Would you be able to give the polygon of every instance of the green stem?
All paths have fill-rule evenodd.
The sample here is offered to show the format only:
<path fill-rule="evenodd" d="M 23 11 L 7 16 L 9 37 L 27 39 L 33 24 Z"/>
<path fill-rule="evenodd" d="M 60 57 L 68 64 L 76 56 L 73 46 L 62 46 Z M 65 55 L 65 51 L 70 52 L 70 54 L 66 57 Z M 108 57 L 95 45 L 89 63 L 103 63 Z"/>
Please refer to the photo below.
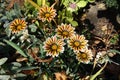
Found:
<path fill-rule="evenodd" d="M 91 75 L 90 80 L 95 80 L 96 77 L 103 71 L 106 66 L 108 62 L 106 62 L 102 68 L 96 73 L 92 76 Z"/>

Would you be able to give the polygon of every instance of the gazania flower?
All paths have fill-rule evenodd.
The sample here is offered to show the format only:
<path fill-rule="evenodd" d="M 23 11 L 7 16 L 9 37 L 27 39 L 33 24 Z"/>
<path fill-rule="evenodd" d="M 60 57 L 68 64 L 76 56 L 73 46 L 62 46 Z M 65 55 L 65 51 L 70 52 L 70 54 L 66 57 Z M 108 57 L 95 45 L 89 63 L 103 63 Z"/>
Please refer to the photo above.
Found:
<path fill-rule="evenodd" d="M 53 57 L 57 56 L 61 53 L 63 53 L 64 49 L 63 45 L 64 47 L 64 43 L 62 39 L 58 39 L 56 38 L 58 37 L 54 36 L 50 38 L 48 38 L 44 43 L 44 47 L 43 45 L 44 50 L 48 53 L 46 54 L 49 55 Z"/>
<path fill-rule="evenodd" d="M 77 35 L 72 36 L 68 42 L 69 47 L 71 48 L 76 52 L 77 51 L 81 51 L 86 48 L 87 44 L 88 41 L 86 40 L 85 39 L 84 35 L 80 35 L 76 34 Z"/>
<path fill-rule="evenodd" d="M 56 10 L 52 7 L 44 6 L 40 8 L 39 13 L 39 19 L 43 21 L 43 22 L 47 20 L 49 23 L 56 15 Z"/>
<path fill-rule="evenodd" d="M 69 24 L 70 25 L 64 24 L 60 24 L 62 25 L 58 25 L 58 28 L 56 30 L 58 36 L 64 39 L 67 38 L 69 38 L 74 35 L 75 31 L 74 33 L 75 28 L 74 28 Z"/>
<path fill-rule="evenodd" d="M 24 30 L 26 27 L 27 26 L 25 21 L 20 19 L 16 19 L 9 25 L 11 26 L 9 26 L 13 34 L 14 33 L 18 33 L 20 31 Z"/>
<path fill-rule="evenodd" d="M 89 63 L 92 58 L 93 55 L 92 54 L 91 50 L 87 50 L 87 48 L 84 52 L 80 52 L 76 54 L 76 59 L 81 62 L 86 63 L 86 64 Z"/>

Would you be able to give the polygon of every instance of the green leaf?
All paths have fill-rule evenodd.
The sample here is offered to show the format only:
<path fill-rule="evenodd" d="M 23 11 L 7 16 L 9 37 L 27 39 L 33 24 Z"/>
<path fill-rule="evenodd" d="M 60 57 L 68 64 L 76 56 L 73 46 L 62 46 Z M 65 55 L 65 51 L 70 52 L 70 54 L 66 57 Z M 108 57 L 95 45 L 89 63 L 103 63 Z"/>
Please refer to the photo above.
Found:
<path fill-rule="evenodd" d="M 10 13 L 13 15 L 14 13 L 17 17 L 21 17 L 22 15 L 20 8 L 20 7 L 16 2 L 14 5 L 14 11 Z"/>
<path fill-rule="evenodd" d="M 41 26 L 40 25 L 38 21 L 35 21 L 35 23 L 37 26 Z"/>
<path fill-rule="evenodd" d="M 78 7 L 81 8 L 82 8 L 86 6 L 88 2 L 83 0 L 81 2 L 80 0 L 77 4 Z"/>
<path fill-rule="evenodd" d="M 10 69 L 12 73 L 17 73 L 21 71 L 20 68 L 22 65 L 20 63 L 16 62 L 12 62 L 10 66 Z"/>
<path fill-rule="evenodd" d="M 92 3 L 96 1 L 94 0 L 88 0 L 88 2 Z"/>
<path fill-rule="evenodd" d="M 42 57 L 44 57 L 44 53 L 43 46 L 41 43 L 39 47 L 40 47 L 41 58 Z"/>
<path fill-rule="evenodd" d="M 29 25 L 29 28 L 31 28 L 31 32 L 36 32 L 37 28 L 35 25 L 36 24 L 31 24 L 33 25 Z"/>
<path fill-rule="evenodd" d="M 67 20 L 70 22 L 73 21 L 73 18 L 69 18 L 68 16 Z"/>
<path fill-rule="evenodd" d="M 62 4 L 67 7 L 69 3 L 69 0 L 62 0 L 61 3 Z"/>
<path fill-rule="evenodd" d="M 37 4 L 40 6 L 42 6 L 42 0 L 37 0 Z"/>
<path fill-rule="evenodd" d="M 0 75 L 0 80 L 9 80 L 10 79 L 10 75 Z"/>
<path fill-rule="evenodd" d="M 78 26 L 78 25 L 77 21 L 71 21 L 70 24 L 71 22 L 72 26 L 76 26 L 74 27 Z"/>
<path fill-rule="evenodd" d="M 109 52 L 114 52 L 120 54 L 120 51 L 116 50 L 112 49 L 114 50 L 110 49 L 112 50 L 109 50 Z"/>
<path fill-rule="evenodd" d="M 110 43 L 112 44 L 116 44 L 119 40 L 119 36 L 120 35 L 116 34 L 110 39 Z"/>
<path fill-rule="evenodd" d="M 38 69 L 39 67 L 27 66 L 25 67 L 17 68 L 16 71 L 19 72 L 23 70 L 29 70 Z"/>
<path fill-rule="evenodd" d="M 13 20 L 12 15 L 10 12 L 6 12 L 6 15 L 9 20 Z"/>
<path fill-rule="evenodd" d="M 35 35 L 30 35 L 30 37 L 33 43 L 36 43 L 38 41 Z"/>
<path fill-rule="evenodd" d="M 4 64 L 8 59 L 9 58 L 4 58 L 0 59 L 0 66 Z"/>
<path fill-rule="evenodd" d="M 13 70 L 14 69 L 18 68 L 22 66 L 20 63 L 16 62 L 12 62 L 11 65 L 13 66 Z"/>
<path fill-rule="evenodd" d="M 27 70 L 38 69 L 39 67 L 27 66 L 26 67 L 18 68 L 21 70 Z"/>
<path fill-rule="evenodd" d="M 16 49 L 22 56 L 27 57 L 27 56 L 19 46 L 12 42 L 4 39 L 5 42 L 9 45 Z"/>
<path fill-rule="evenodd" d="M 4 26 L 6 28 L 5 31 L 8 37 L 12 36 L 11 35 L 11 32 L 9 27 L 9 23 L 5 23 Z"/>
<path fill-rule="evenodd" d="M 0 70 L 0 74 L 5 74 L 6 73 L 5 69 L 1 68 Z"/>
<path fill-rule="evenodd" d="M 17 73 L 15 76 L 15 80 L 25 80 L 26 76 L 26 75 L 21 73 Z"/>
<path fill-rule="evenodd" d="M 6 45 L 2 42 L 0 42 L 0 46 L 4 46 Z"/>

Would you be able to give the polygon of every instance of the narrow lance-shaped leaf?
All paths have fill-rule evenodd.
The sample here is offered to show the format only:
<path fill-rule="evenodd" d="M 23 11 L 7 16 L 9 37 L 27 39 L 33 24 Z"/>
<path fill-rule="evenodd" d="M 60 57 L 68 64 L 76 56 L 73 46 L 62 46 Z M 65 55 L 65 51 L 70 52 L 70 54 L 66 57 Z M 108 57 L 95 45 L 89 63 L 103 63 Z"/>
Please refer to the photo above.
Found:
<path fill-rule="evenodd" d="M 9 58 L 1 58 L 0 61 L 0 66 L 4 64 L 7 60 Z"/>
<path fill-rule="evenodd" d="M 111 50 L 113 49 L 109 50 L 109 52 L 114 52 L 120 54 L 120 52 L 117 50 L 113 50 L 115 49 Z"/>
<path fill-rule="evenodd" d="M 39 10 L 40 8 L 38 4 L 37 4 L 31 0 L 27 0 L 30 4 Z"/>
<path fill-rule="evenodd" d="M 5 42 L 17 50 L 22 56 L 27 57 L 27 56 L 19 46 L 12 42 L 7 40 L 4 40 Z"/>
<path fill-rule="evenodd" d="M 9 80 L 10 79 L 10 75 L 0 75 L 0 80 Z"/>

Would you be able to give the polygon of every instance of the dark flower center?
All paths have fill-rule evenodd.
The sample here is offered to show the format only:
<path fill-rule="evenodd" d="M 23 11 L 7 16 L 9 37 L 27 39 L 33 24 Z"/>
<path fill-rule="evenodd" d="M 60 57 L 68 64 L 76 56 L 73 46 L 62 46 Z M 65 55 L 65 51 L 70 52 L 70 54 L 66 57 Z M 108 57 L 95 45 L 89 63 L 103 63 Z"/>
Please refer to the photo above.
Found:
<path fill-rule="evenodd" d="M 52 44 L 51 49 L 53 50 L 57 50 L 58 46 L 57 44 Z"/>
<path fill-rule="evenodd" d="M 70 33 L 68 31 L 64 31 L 61 33 L 65 36 L 66 36 Z"/>
<path fill-rule="evenodd" d="M 80 41 L 74 41 L 74 46 L 78 47 L 79 45 L 80 47 Z"/>

